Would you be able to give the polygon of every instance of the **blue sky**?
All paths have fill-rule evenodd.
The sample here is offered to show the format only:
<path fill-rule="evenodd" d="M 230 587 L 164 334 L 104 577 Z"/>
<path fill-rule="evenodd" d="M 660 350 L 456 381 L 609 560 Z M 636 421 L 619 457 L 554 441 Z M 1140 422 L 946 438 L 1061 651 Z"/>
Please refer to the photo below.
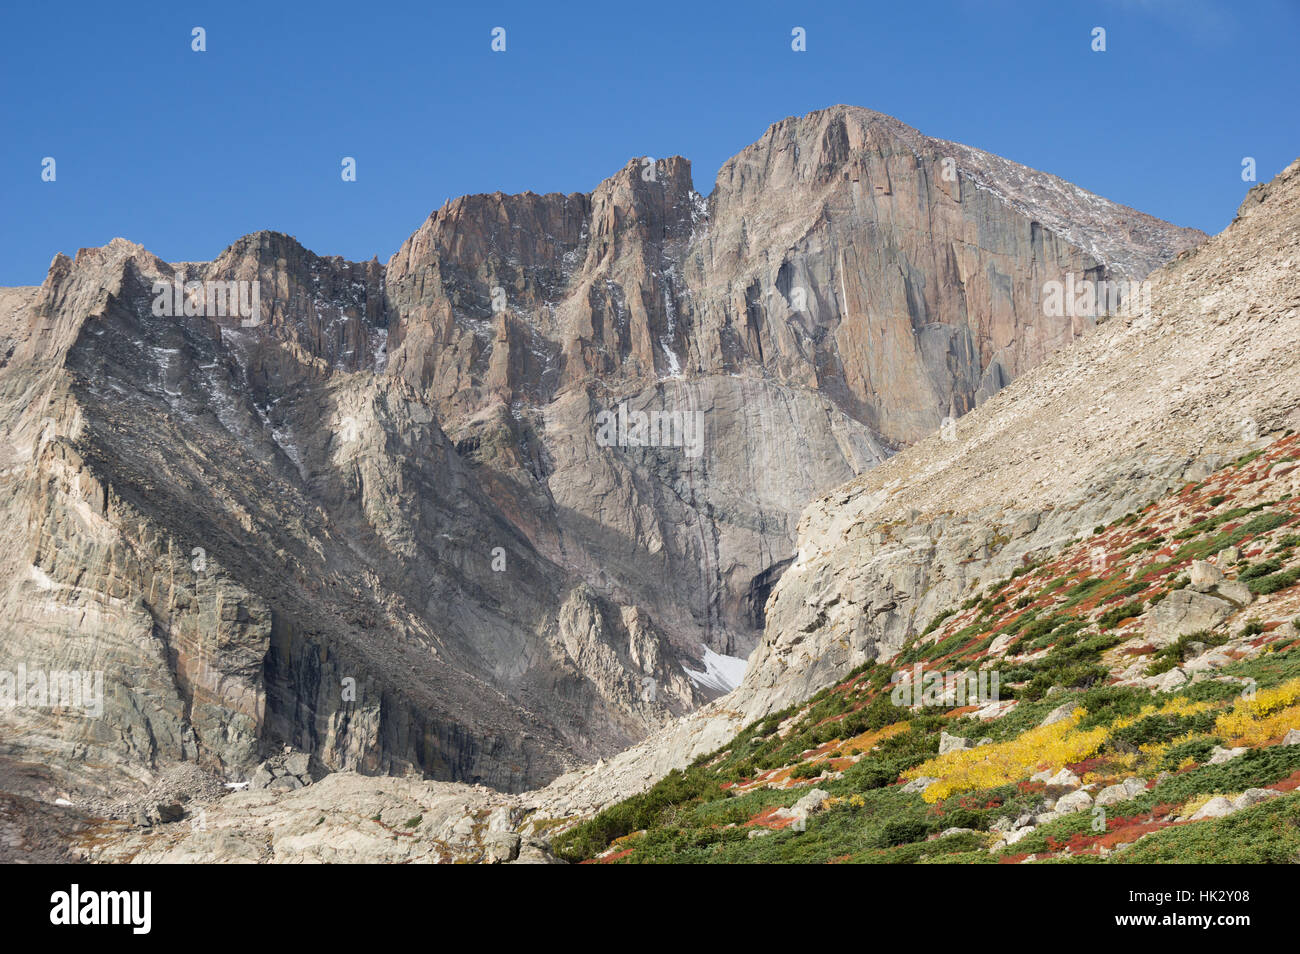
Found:
<path fill-rule="evenodd" d="M 887 112 L 927 133 L 996 152 L 1176 223 L 1216 232 L 1228 223 L 1249 184 L 1241 181 L 1241 157 L 1254 156 L 1262 182 L 1300 154 L 1296 43 L 1300 36 L 1300 0 L 952 0 L 948 2 L 726 3 L 623 0 L 600 3 L 226 3 L 8 4 L 0 29 L 0 285 L 39 284 L 53 255 L 127 236 L 169 260 L 209 260 L 242 234 L 265 228 L 288 232 L 318 253 L 385 260 L 443 199 L 471 192 L 588 191 L 634 156 L 681 154 L 692 160 L 696 189 L 708 193 L 719 165 L 779 119 L 842 102 Z M 357 182 L 340 180 L 343 156 L 357 159 Z M 789 48 L 794 26 L 807 30 L 807 52 Z M 506 52 L 491 52 L 491 30 L 506 28 Z M 1089 49 L 1096 25 L 1106 28 L 1107 52 Z M 207 52 L 190 50 L 194 26 L 206 29 Z M 55 157 L 57 181 L 41 181 L 42 158 Z"/>

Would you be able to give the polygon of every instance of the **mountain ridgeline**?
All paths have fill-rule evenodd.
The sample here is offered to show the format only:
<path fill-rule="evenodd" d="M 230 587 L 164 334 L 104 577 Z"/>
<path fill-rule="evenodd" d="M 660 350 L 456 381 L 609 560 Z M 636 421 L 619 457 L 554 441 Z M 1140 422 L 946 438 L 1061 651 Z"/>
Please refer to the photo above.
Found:
<path fill-rule="evenodd" d="M 817 566 L 796 532 L 804 507 L 977 407 L 1093 327 L 1092 316 L 1050 314 L 1042 291 L 1050 282 L 1137 280 L 1205 238 L 993 155 L 934 139 L 867 109 L 837 107 L 781 122 L 723 166 L 708 196 L 695 191 L 686 159 L 635 159 L 589 194 L 467 195 L 438 208 L 386 264 L 318 256 L 280 232 L 249 234 L 206 263 L 167 263 L 127 240 L 55 258 L 41 287 L 0 290 L 0 484 L 0 671 L 103 673 L 102 713 L 93 719 L 69 706 L 21 705 L 0 711 L 0 758 L 45 766 L 31 791 L 110 792 L 150 783 L 166 766 L 191 762 L 224 779 L 244 780 L 284 746 L 307 755 L 315 768 L 479 783 L 505 793 L 534 788 L 579 765 L 613 755 L 734 687 L 743 658 L 788 657 L 788 635 L 774 639 L 769 612 L 798 617 L 777 581 Z M 898 618 L 886 641 L 896 645 L 915 620 Z M 824 675 L 815 663 L 790 700 Z M 859 638 L 842 662 L 869 650 Z"/>

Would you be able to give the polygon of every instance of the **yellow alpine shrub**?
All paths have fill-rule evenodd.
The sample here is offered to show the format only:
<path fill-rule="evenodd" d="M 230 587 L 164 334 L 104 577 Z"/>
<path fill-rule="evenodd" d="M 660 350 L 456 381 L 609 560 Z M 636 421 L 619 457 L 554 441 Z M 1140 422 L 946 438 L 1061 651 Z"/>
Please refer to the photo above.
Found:
<path fill-rule="evenodd" d="M 1223 713 L 1216 719 L 1216 732 L 1227 740 L 1253 746 L 1259 745 L 1285 733 L 1289 728 L 1300 728 L 1300 677 L 1272 688 L 1258 691 L 1253 698 L 1238 700 L 1229 711 Z"/>
<path fill-rule="evenodd" d="M 1030 729 L 1014 739 L 941 755 L 905 772 L 903 777 L 911 779 L 924 776 L 938 778 L 923 793 L 924 801 L 931 803 L 938 802 L 956 793 L 993 787 L 1024 779 L 1043 764 L 1056 767 L 1086 759 L 1096 753 L 1108 736 L 1108 728 L 1101 727 L 1079 732 L 1075 728 L 1086 712 L 1079 707 L 1068 718 L 1048 726 Z"/>

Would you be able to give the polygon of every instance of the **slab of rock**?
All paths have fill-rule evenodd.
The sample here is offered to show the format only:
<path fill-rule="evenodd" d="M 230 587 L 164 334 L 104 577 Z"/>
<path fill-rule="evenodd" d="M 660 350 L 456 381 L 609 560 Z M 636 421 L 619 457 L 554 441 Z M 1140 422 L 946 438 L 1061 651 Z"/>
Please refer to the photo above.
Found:
<path fill-rule="evenodd" d="M 1218 796 L 1210 800 L 1189 818 L 1193 821 L 1222 817 L 1232 813 L 1236 808 L 1233 803 L 1224 797 Z"/>
<path fill-rule="evenodd" d="M 1272 789 L 1262 788 L 1248 788 L 1232 802 L 1235 809 L 1247 808 L 1280 796 L 1281 792 Z"/>
<path fill-rule="evenodd" d="M 1189 588 L 1195 591 L 1203 593 L 1208 592 L 1220 583 L 1226 580 L 1224 573 L 1215 565 L 1206 561 L 1198 560 L 1192 560 L 1189 571 Z"/>
<path fill-rule="evenodd" d="M 939 747 L 939 754 L 942 755 L 955 751 L 967 750 L 974 747 L 974 743 L 969 739 L 949 734 L 945 731 L 941 732 Z"/>
<path fill-rule="evenodd" d="M 1228 601 L 1238 608 L 1250 605 L 1254 601 L 1255 596 L 1246 584 L 1236 581 L 1219 583 L 1214 589 L 1214 594 Z"/>
<path fill-rule="evenodd" d="M 1078 790 L 1064 795 L 1057 799 L 1054 810 L 1059 814 L 1065 814 L 1088 810 L 1093 804 L 1092 796 L 1087 792 L 1082 790 Z"/>
<path fill-rule="evenodd" d="M 921 776 L 907 783 L 901 787 L 901 791 L 908 793 L 918 793 L 922 792 L 931 784 L 932 784 L 940 779 L 933 777 Z"/>
<path fill-rule="evenodd" d="M 1221 764 L 1236 758 L 1246 753 L 1249 749 L 1248 747 L 1224 748 L 1220 746 L 1215 746 L 1212 751 L 1212 755 L 1207 764 L 1212 765 Z"/>
<path fill-rule="evenodd" d="M 1186 588 L 1173 591 L 1156 605 L 1147 615 L 1145 634 L 1148 641 L 1160 647 L 1169 645 L 1182 636 L 1211 629 L 1228 617 L 1233 609 L 1232 603 L 1218 597 Z"/>
<path fill-rule="evenodd" d="M 1050 711 L 1040 724 L 1040 727 L 1049 726 L 1070 717 L 1076 705 L 1075 701 L 1070 701 L 1063 704 Z"/>
<path fill-rule="evenodd" d="M 831 795 L 822 789 L 814 788 L 795 802 L 791 809 L 796 812 L 800 811 L 810 814 L 822 810 L 825 802 Z"/>

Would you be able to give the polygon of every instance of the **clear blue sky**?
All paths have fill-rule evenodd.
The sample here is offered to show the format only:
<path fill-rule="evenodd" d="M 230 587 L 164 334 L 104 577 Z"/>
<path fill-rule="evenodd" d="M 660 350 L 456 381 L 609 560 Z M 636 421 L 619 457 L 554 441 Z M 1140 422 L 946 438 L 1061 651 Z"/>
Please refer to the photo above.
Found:
<path fill-rule="evenodd" d="M 1228 223 L 1248 186 L 1239 176 L 1242 156 L 1255 156 L 1262 182 L 1300 154 L 1297 42 L 1300 38 L 1300 0 L 978 0 L 806 3 L 610 0 L 600 3 L 244 3 L 9 3 L 0 22 L 0 285 L 40 283 L 54 254 L 125 236 L 169 260 L 208 260 L 242 234 L 265 228 L 289 232 L 318 253 L 385 260 L 444 198 L 477 191 L 588 191 L 634 156 L 682 154 L 693 161 L 696 189 L 707 194 L 720 164 L 781 118 L 844 102 L 893 114 L 926 133 L 985 148 L 1179 224 L 1216 232 Z M 357 158 L 358 182 L 340 180 L 343 156 Z M 190 51 L 193 26 L 207 29 L 207 53 Z M 1107 28 L 1107 52 L 1089 49 L 1094 25 Z M 793 26 L 807 29 L 807 52 L 789 48 Z M 506 27 L 506 53 L 492 53 L 490 31 Z M 41 160 L 56 158 L 57 181 L 41 182 Z"/>

